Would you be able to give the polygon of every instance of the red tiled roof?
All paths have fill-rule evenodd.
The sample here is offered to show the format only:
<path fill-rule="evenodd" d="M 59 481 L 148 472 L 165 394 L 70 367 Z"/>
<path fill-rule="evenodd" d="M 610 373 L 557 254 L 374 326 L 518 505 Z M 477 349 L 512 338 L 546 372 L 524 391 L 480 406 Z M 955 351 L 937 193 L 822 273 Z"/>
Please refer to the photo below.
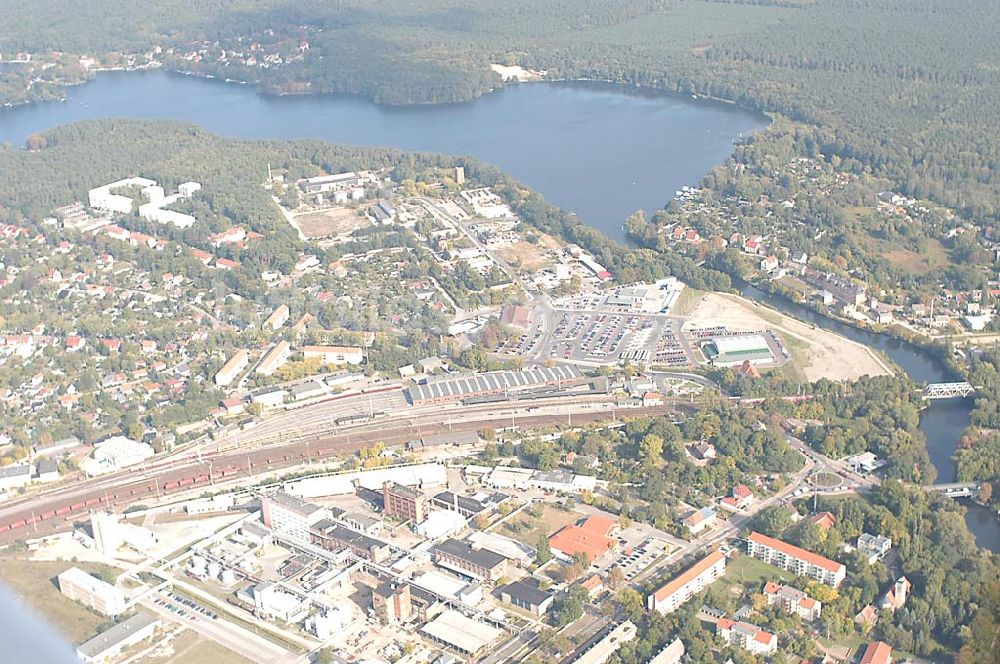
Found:
<path fill-rule="evenodd" d="M 836 573 L 843 567 L 841 564 L 809 551 L 780 540 L 756 532 L 752 532 L 748 539 L 754 542 L 771 548 L 791 557 L 795 558 L 824 569 L 832 573 Z"/>
<path fill-rule="evenodd" d="M 688 569 L 654 592 L 654 597 L 656 601 L 661 601 L 675 592 L 724 558 L 724 554 L 720 551 L 716 550 L 703 558 L 697 562 Z"/>

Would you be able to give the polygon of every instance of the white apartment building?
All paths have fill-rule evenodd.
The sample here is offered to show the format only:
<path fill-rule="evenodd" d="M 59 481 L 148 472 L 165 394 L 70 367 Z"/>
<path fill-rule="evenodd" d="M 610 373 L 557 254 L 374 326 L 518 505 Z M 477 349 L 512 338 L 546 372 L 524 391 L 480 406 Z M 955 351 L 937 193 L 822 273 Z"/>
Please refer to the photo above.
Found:
<path fill-rule="evenodd" d="M 124 612 L 126 608 L 126 598 L 122 590 L 91 575 L 76 567 L 73 567 L 59 574 L 57 578 L 60 592 L 68 598 L 81 603 L 107 616 L 115 616 Z"/>
<path fill-rule="evenodd" d="M 684 572 L 653 593 L 648 597 L 647 604 L 649 609 L 658 611 L 663 614 L 670 614 L 724 574 L 726 565 L 725 555 L 720 551 L 714 551 L 697 562 Z"/>
<path fill-rule="evenodd" d="M 321 507 L 301 500 L 281 491 L 272 495 L 264 497 L 261 502 L 264 524 L 270 527 L 275 536 L 283 536 L 295 542 L 307 544 L 311 541 L 309 531 L 311 526 L 327 516 L 327 510 Z"/>
<path fill-rule="evenodd" d="M 763 561 L 798 575 L 809 577 L 836 588 L 846 579 L 846 569 L 844 565 L 777 539 L 753 531 L 748 538 L 748 554 Z"/>

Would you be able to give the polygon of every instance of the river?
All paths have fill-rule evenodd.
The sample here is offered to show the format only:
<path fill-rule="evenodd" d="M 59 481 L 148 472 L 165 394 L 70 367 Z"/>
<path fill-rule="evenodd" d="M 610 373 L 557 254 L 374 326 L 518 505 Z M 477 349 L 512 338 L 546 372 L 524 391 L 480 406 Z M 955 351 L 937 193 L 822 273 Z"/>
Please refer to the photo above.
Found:
<path fill-rule="evenodd" d="M 392 146 L 404 149 L 468 155 L 498 166 L 610 236 L 622 240 L 621 222 L 634 210 L 658 210 L 682 185 L 696 185 L 702 176 L 729 155 L 739 137 L 766 127 L 767 118 L 727 104 L 600 84 L 525 84 L 512 86 L 469 103 L 395 108 L 380 107 L 358 97 L 328 95 L 289 97 L 258 96 L 251 88 L 158 71 L 102 73 L 93 81 L 67 90 L 67 100 L 0 109 L 0 141 L 20 145 L 29 133 L 84 119 L 103 117 L 164 118 L 194 122 L 215 133 L 249 139 L 319 138 L 347 144 Z M 744 294 L 883 351 L 916 380 L 934 382 L 948 378 L 947 370 L 930 354 L 905 343 L 828 320 L 807 309 L 747 287 Z M 932 404 L 921 419 L 931 457 L 943 482 L 954 475 L 950 457 L 969 415 L 967 401 Z M 987 511 L 972 505 L 967 520 L 980 545 L 1000 552 L 1000 523 Z M 0 588 L 0 616 L 18 616 Z M 58 654 L 34 661 L 62 661 Z"/>
<path fill-rule="evenodd" d="M 924 349 L 886 335 L 856 328 L 848 324 L 826 318 L 808 307 L 792 302 L 785 298 L 767 293 L 749 284 L 744 284 L 740 290 L 744 296 L 881 351 L 898 365 L 914 380 L 924 383 L 947 382 L 958 379 L 938 356 Z M 955 470 L 952 458 L 961 434 L 970 423 L 971 398 L 932 401 L 921 415 L 920 428 L 927 441 L 928 454 L 937 471 L 937 483 L 948 483 L 955 480 Z M 978 545 L 994 552 L 1000 552 L 1000 522 L 990 510 L 969 500 L 962 500 L 967 509 L 966 522 Z"/>

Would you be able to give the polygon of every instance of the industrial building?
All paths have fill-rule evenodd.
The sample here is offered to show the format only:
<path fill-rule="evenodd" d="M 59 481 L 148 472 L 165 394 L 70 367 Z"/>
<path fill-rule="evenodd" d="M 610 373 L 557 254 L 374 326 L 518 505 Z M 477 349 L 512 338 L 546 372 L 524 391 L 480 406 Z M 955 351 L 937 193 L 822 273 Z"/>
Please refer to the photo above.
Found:
<path fill-rule="evenodd" d="M 505 585 L 499 588 L 501 600 L 530 613 L 537 617 L 544 615 L 550 607 L 554 600 L 554 593 L 542 589 L 538 579 L 530 576 Z"/>
<path fill-rule="evenodd" d="M 492 645 L 497 642 L 503 633 L 500 629 L 467 617 L 457 611 L 449 609 L 443 612 L 421 629 L 420 632 L 432 640 L 454 649 L 470 657 L 475 658 Z"/>
<path fill-rule="evenodd" d="M 809 577 L 836 588 L 846 579 L 846 569 L 844 565 L 777 539 L 753 531 L 748 538 L 748 554 L 761 560 L 798 575 Z"/>
<path fill-rule="evenodd" d="M 126 649 L 151 637 L 160 623 L 157 617 L 145 611 L 139 611 L 133 616 L 111 627 L 79 646 L 76 651 L 77 657 L 86 664 L 103 664 L 112 660 L 120 653 Z"/>
<path fill-rule="evenodd" d="M 92 453 L 80 462 L 79 466 L 89 477 L 113 472 L 123 468 L 137 464 L 154 455 L 154 451 L 150 445 L 132 440 L 123 436 L 113 436 L 95 444 Z"/>
<path fill-rule="evenodd" d="M 770 346 L 764 337 L 759 334 L 718 337 L 712 339 L 703 345 L 702 349 L 709 361 L 716 366 L 726 367 L 741 365 L 746 361 L 755 364 L 773 363 L 774 359 Z"/>
<path fill-rule="evenodd" d="M 421 493 L 407 486 L 390 481 L 385 481 L 382 487 L 382 491 L 385 514 L 391 516 L 417 523 L 421 522 L 425 519 L 427 514 L 426 497 Z"/>
<path fill-rule="evenodd" d="M 64 596 L 87 606 L 104 615 L 115 617 L 126 610 L 126 598 L 122 590 L 85 572 L 77 567 L 72 567 L 61 573 L 57 577 L 59 589 Z"/>
<path fill-rule="evenodd" d="M 391 548 L 389 544 L 339 524 L 329 519 L 324 519 L 313 525 L 309 533 L 310 543 L 321 548 L 332 551 L 347 549 L 357 556 L 375 563 L 380 563 L 391 556 Z"/>
<path fill-rule="evenodd" d="M 480 492 L 470 496 L 456 493 L 451 491 L 445 491 L 435 495 L 430 502 L 436 507 L 457 512 L 466 518 L 472 518 L 481 513 L 491 512 L 504 502 L 510 499 L 509 495 L 497 492 L 491 493 Z"/>
<path fill-rule="evenodd" d="M 264 523 L 277 535 L 298 543 L 306 544 L 310 542 L 310 528 L 326 516 L 327 512 L 324 508 L 308 503 L 283 492 L 280 491 L 270 496 L 266 496 L 261 499 L 261 506 Z"/>
<path fill-rule="evenodd" d="M 507 572 L 507 559 L 503 556 L 492 551 L 476 548 L 467 542 L 453 539 L 448 539 L 436 545 L 432 549 L 435 563 L 440 566 L 457 572 L 462 575 L 473 579 L 490 583 L 495 583 L 505 576 Z"/>
<path fill-rule="evenodd" d="M 670 614 L 725 573 L 726 561 L 725 555 L 720 551 L 714 551 L 697 562 L 684 572 L 650 595 L 647 600 L 648 608 L 664 614 Z"/>
<path fill-rule="evenodd" d="M 503 395 L 543 388 L 564 388 L 580 384 L 586 380 L 575 366 L 561 365 L 554 367 L 541 367 L 520 371 L 498 371 L 429 380 L 425 383 L 413 385 L 406 390 L 407 399 L 414 405 L 430 405 L 442 403 L 449 403 L 471 398 L 493 395 Z"/>
<path fill-rule="evenodd" d="M 386 581 L 372 591 L 373 612 L 383 623 L 392 624 L 408 621 L 412 614 L 412 610 L 410 586 L 405 583 L 395 583 Z"/>

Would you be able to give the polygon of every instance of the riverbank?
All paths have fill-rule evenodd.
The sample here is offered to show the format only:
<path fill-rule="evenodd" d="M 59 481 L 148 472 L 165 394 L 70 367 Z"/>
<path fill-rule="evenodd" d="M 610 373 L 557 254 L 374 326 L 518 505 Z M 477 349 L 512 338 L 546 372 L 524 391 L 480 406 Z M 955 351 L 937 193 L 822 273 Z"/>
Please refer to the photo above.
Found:
<path fill-rule="evenodd" d="M 836 381 L 853 381 L 865 376 L 894 375 L 894 370 L 870 348 L 840 335 L 816 328 L 780 312 L 736 295 L 719 293 L 708 293 L 701 298 L 691 311 L 691 317 L 706 326 L 719 325 L 734 329 L 758 329 L 769 328 L 775 330 L 793 350 L 793 361 L 808 381 L 813 382 L 823 378 Z"/>

